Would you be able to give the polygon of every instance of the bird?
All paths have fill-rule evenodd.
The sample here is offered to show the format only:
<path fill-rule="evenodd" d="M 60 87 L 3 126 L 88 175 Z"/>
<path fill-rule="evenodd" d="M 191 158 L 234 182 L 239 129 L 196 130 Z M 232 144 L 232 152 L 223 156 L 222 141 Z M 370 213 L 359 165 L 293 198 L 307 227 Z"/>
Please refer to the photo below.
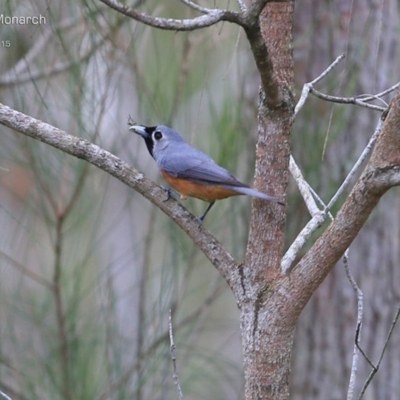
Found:
<path fill-rule="evenodd" d="M 192 197 L 208 202 L 209 204 L 203 215 L 197 219 L 201 225 L 210 210 L 217 200 L 239 195 L 247 195 L 282 205 L 285 204 L 276 198 L 260 192 L 241 182 L 230 172 L 216 163 L 211 157 L 188 144 L 178 132 L 171 128 L 163 125 L 153 126 L 144 126 L 129 122 L 129 129 L 142 137 L 150 154 L 156 162 L 163 178 L 179 195 L 181 199 Z M 170 195 L 170 190 L 166 189 L 168 193 L 167 201 Z"/>

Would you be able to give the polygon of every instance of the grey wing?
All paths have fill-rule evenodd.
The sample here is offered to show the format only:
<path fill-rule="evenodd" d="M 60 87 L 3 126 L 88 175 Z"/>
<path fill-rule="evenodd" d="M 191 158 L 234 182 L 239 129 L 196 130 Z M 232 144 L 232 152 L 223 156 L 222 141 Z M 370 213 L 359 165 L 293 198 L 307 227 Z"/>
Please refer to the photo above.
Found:
<path fill-rule="evenodd" d="M 219 184 L 242 187 L 248 187 L 241 182 L 232 174 L 224 168 L 215 163 L 210 157 L 196 149 L 190 148 L 187 154 L 170 154 L 167 160 L 164 159 L 160 164 L 159 167 L 171 175 L 198 183 L 209 184 Z"/>

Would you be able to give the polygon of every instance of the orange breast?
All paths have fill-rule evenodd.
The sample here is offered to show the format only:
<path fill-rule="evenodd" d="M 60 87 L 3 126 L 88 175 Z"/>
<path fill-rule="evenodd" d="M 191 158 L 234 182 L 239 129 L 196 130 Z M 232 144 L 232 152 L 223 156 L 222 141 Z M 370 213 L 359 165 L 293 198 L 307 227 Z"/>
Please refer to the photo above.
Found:
<path fill-rule="evenodd" d="M 192 197 L 200 199 L 209 202 L 216 200 L 224 199 L 228 197 L 235 196 L 240 194 L 233 190 L 220 187 L 216 185 L 205 185 L 192 182 L 183 179 L 170 176 L 165 171 L 161 170 L 161 174 L 165 180 L 170 186 L 181 194 L 181 198 Z"/>

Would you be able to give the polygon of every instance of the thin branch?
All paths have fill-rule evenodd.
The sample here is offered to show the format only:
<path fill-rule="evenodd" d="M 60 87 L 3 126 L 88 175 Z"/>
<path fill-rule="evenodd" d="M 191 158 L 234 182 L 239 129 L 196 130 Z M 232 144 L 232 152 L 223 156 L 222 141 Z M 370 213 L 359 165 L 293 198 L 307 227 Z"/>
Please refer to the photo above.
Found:
<path fill-rule="evenodd" d="M 228 10 L 212 9 L 204 15 L 191 19 L 175 19 L 155 17 L 149 15 L 131 8 L 123 4 L 116 0 L 99 0 L 103 3 L 115 10 L 135 20 L 152 27 L 165 30 L 180 31 L 191 31 L 207 27 L 215 24 L 219 22 L 224 21 L 235 23 L 241 25 L 243 24 L 242 19 L 240 14 Z"/>
<path fill-rule="evenodd" d="M 289 169 L 291 174 L 295 181 L 304 200 L 308 210 L 311 216 L 313 216 L 319 212 L 320 210 L 316 204 L 314 198 L 313 193 L 309 184 L 305 179 L 300 169 L 297 164 L 292 155 L 290 156 Z"/>
<path fill-rule="evenodd" d="M 172 318 L 172 313 L 170 308 L 169 311 L 169 330 L 170 346 L 170 350 L 171 358 L 173 366 L 173 374 L 174 384 L 175 384 L 177 388 L 178 396 L 179 400 L 183 400 L 183 393 L 181 387 L 177 370 L 176 355 L 176 347 L 174 341 L 173 335 Z"/>
<path fill-rule="evenodd" d="M 282 274 L 288 274 L 298 254 L 315 231 L 317 229 L 325 222 L 327 215 L 333 221 L 333 217 L 326 205 L 320 197 L 304 178 L 300 169 L 296 163 L 292 155 L 290 157 L 289 169 L 297 185 L 312 218 L 306 225 L 298 235 L 282 258 L 281 267 Z M 323 209 L 321 210 L 317 205 L 315 200 L 317 200 L 320 205 Z"/>
<path fill-rule="evenodd" d="M 352 287 L 356 294 L 357 298 L 357 337 L 359 337 L 361 333 L 362 322 L 363 318 L 363 293 L 357 284 L 354 278 L 351 273 L 348 260 L 349 258 L 349 248 L 344 252 L 343 261 L 347 277 Z M 358 367 L 358 344 L 356 340 L 353 349 L 353 354 L 351 371 L 349 385 L 347 395 L 347 400 L 352 400 L 354 395 L 354 391 L 356 379 L 356 375 Z"/>
<path fill-rule="evenodd" d="M 398 88 L 400 87 L 400 82 L 391 87 L 391 88 L 385 90 L 375 95 L 370 95 L 366 97 L 362 97 L 365 95 L 356 96 L 363 99 L 362 100 L 365 102 L 370 101 L 377 99 L 379 99 L 384 96 L 392 92 Z"/>
<path fill-rule="evenodd" d="M 372 370 L 369 376 L 363 386 L 361 390 L 359 395 L 358 400 L 362 399 L 363 395 L 364 395 L 367 388 L 377 372 L 378 372 L 381 363 L 384 355 L 395 327 L 399 319 L 400 315 L 400 306 L 399 306 L 393 320 L 386 339 L 381 353 L 377 363 L 375 367 L 371 362 L 368 357 L 367 358 L 364 352 L 362 352 L 362 353 L 372 367 Z M 361 352 L 361 348 L 359 347 L 359 348 Z"/>
<path fill-rule="evenodd" d="M 294 118 L 295 117 L 304 105 L 312 88 L 314 84 L 318 83 L 320 81 L 326 76 L 345 58 L 345 54 L 341 54 L 341 55 L 337 57 L 335 61 L 327 68 L 316 78 L 312 81 L 308 83 L 307 83 L 303 86 L 302 93 L 298 102 L 295 108 L 294 114 Z"/>
<path fill-rule="evenodd" d="M 304 105 L 310 92 L 315 95 L 315 96 L 327 101 L 343 104 L 353 104 L 368 108 L 379 111 L 384 111 L 385 108 L 375 105 L 367 104 L 367 102 L 378 99 L 385 95 L 394 91 L 400 86 L 400 82 L 388 89 L 375 95 L 361 95 L 348 98 L 335 96 L 327 95 L 315 89 L 313 86 L 324 78 L 345 58 L 345 54 L 340 54 L 333 63 L 316 78 L 312 81 L 307 83 L 303 86 L 302 92 L 299 100 L 296 106 L 294 115 L 296 116 Z"/>
<path fill-rule="evenodd" d="M 4 252 L 0 250 L 0 257 L 4 257 L 5 258 L 10 262 L 12 266 L 19 270 L 20 272 L 39 284 L 44 286 L 48 289 L 52 290 L 53 287 L 51 283 L 41 276 L 35 272 L 30 270 L 20 263 L 15 260 Z"/>
<path fill-rule="evenodd" d="M 359 99 L 357 95 L 357 97 L 341 97 L 328 95 L 321 92 L 313 88 L 311 88 L 309 92 L 313 94 L 317 97 L 327 101 L 342 104 L 352 104 L 361 106 L 367 108 L 382 112 L 385 110 L 385 107 L 377 106 L 378 105 L 369 104 L 364 101 Z"/>
<path fill-rule="evenodd" d="M 208 14 L 214 11 L 213 10 L 213 9 L 206 8 L 199 5 L 189 0 L 179 0 L 183 3 L 191 8 L 204 14 Z"/>
<path fill-rule="evenodd" d="M 324 205 L 324 210 L 319 210 L 314 199 L 315 193 L 304 178 L 300 170 L 292 156 L 291 156 L 289 165 L 290 171 L 297 184 L 312 218 L 306 225 L 298 235 L 282 258 L 281 267 L 282 273 L 287 274 L 290 270 L 294 261 L 301 250 L 313 234 L 323 223 L 326 219 L 329 212 L 347 187 L 363 163 L 369 156 L 378 138 L 382 128 L 384 119 L 384 115 L 382 115 L 372 136 L 358 159 L 339 188 L 329 202 L 328 205 Z M 399 174 L 395 175 L 396 171 L 387 171 L 393 174 L 393 181 L 397 180 Z M 339 61 L 339 57 L 328 69 L 332 69 Z M 317 79 L 322 79 L 321 77 L 326 76 L 326 70 Z M 306 95 L 304 98 L 303 105 L 306 98 Z"/>
<path fill-rule="evenodd" d="M 360 339 L 360 335 L 362 324 L 360 324 L 362 323 L 358 324 L 356 330 L 355 343 L 358 349 L 363 356 L 364 358 L 371 367 L 373 369 L 377 368 L 375 366 L 368 356 L 361 347 L 359 343 Z"/>
<path fill-rule="evenodd" d="M 295 260 L 297 255 L 304 246 L 315 231 L 325 222 L 326 218 L 326 211 L 320 211 L 313 216 L 293 242 L 288 250 L 285 254 L 282 259 L 281 266 L 281 270 L 283 274 L 288 274 L 292 266 L 293 261 Z"/>
<path fill-rule="evenodd" d="M 301 231 L 298 235 L 282 258 L 281 267 L 282 273 L 287 274 L 290 270 L 292 265 L 298 254 L 313 234 L 325 221 L 329 212 L 340 196 L 349 184 L 361 165 L 370 154 L 382 128 L 383 120 L 380 119 L 375 131 L 367 145 L 342 184 L 327 205 L 324 204 L 324 209 L 320 210 L 317 206 L 314 199 L 315 193 L 306 181 L 292 156 L 291 156 L 289 165 L 290 171 L 298 186 L 312 218 Z M 318 200 L 323 203 L 321 199 Z M 334 218 L 330 215 L 332 220 Z"/>
<path fill-rule="evenodd" d="M 136 190 L 158 207 L 183 229 L 186 233 L 195 243 L 221 274 L 237 297 L 237 301 L 241 303 L 243 294 L 238 264 L 217 239 L 207 230 L 203 227 L 199 227 L 197 219 L 178 202 L 172 199 L 165 203 L 165 192 L 142 174 L 117 157 L 84 139 L 70 135 L 48 124 L 12 109 L 0 103 L 0 124 L 8 127 L 76 157 L 87 161 L 115 177 L 128 186 Z"/>
<path fill-rule="evenodd" d="M 340 196 L 346 188 L 360 167 L 363 163 L 369 156 L 372 151 L 382 129 L 383 124 L 383 120 L 384 119 L 380 118 L 376 128 L 367 145 L 364 149 L 357 161 L 353 166 L 351 170 L 335 194 L 328 203 L 327 208 L 330 210 L 336 202 Z"/>
<path fill-rule="evenodd" d="M 7 400 L 12 400 L 12 398 L 10 397 L 2 391 L 0 389 L 0 395 L 6 399 Z"/>

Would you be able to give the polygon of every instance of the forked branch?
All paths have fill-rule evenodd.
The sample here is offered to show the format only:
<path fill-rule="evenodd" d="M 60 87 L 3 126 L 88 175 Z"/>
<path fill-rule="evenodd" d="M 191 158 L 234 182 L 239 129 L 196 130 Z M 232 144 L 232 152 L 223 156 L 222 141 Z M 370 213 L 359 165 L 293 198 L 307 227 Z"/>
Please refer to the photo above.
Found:
<path fill-rule="evenodd" d="M 383 119 L 380 119 L 374 132 L 365 148 L 345 179 L 329 202 L 320 209 L 316 204 L 312 189 L 302 175 L 300 169 L 291 155 L 290 164 L 290 171 L 298 186 L 312 218 L 302 230 L 291 245 L 282 260 L 282 272 L 287 274 L 298 254 L 316 230 L 324 223 L 332 208 L 348 186 L 365 161 L 370 155 L 382 129 Z M 377 110 L 384 111 L 382 107 L 372 105 L 367 102 L 377 99 L 381 99 L 381 97 L 396 90 L 400 85 L 399 83 L 382 92 L 375 95 L 363 95 L 351 98 L 328 96 L 317 96 L 329 101 L 339 102 L 346 104 L 350 103 Z M 297 115 L 304 105 L 310 93 L 319 93 L 313 86 L 319 82 L 329 74 L 344 58 L 344 54 L 342 54 L 317 77 L 312 81 L 304 85 L 300 98 L 295 109 L 295 115 Z"/>

